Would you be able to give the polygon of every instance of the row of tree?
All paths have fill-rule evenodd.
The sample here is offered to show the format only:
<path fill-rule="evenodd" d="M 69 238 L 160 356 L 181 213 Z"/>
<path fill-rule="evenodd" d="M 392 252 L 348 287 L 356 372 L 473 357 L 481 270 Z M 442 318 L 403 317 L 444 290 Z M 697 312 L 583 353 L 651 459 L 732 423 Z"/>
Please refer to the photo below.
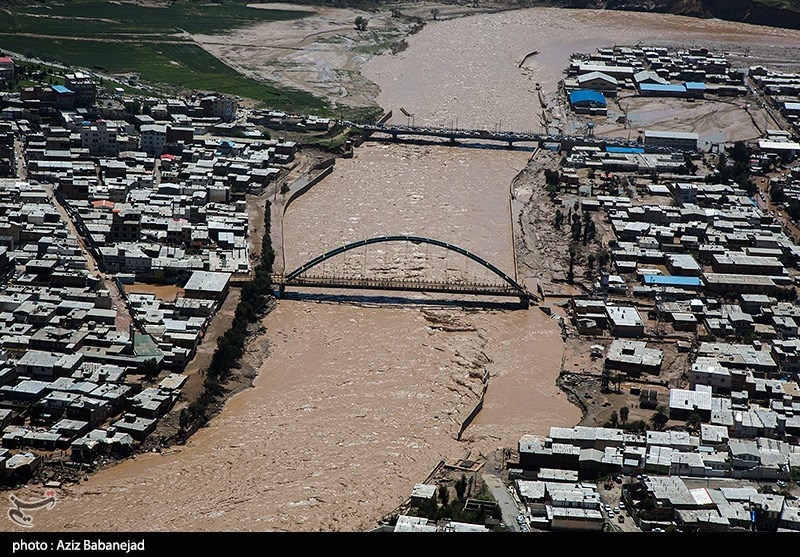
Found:
<path fill-rule="evenodd" d="M 452 485 L 456 495 L 453 499 L 450 489 L 447 484 L 441 484 L 437 492 L 437 497 L 426 501 L 411 513 L 417 516 L 424 517 L 433 522 L 444 520 L 485 525 L 488 519 L 492 518 L 498 521 L 503 517 L 499 505 L 478 505 L 472 509 L 467 509 L 466 500 L 471 497 L 474 484 L 474 478 L 463 475 Z M 480 492 L 475 494 L 474 499 L 489 502 L 494 502 L 494 498 L 489 494 L 484 484 Z"/>
<path fill-rule="evenodd" d="M 198 427 L 204 425 L 211 416 L 214 405 L 225 392 L 224 383 L 230 378 L 232 371 L 240 366 L 240 361 L 245 352 L 245 344 L 249 334 L 250 325 L 258 321 L 267 309 L 269 300 L 273 295 L 270 277 L 273 267 L 275 255 L 269 232 L 271 217 L 271 203 L 267 199 L 265 209 L 265 232 L 262 241 L 260 260 L 254 271 L 254 277 L 243 286 L 231 326 L 217 341 L 217 346 L 212 356 L 211 362 L 207 370 L 202 394 L 180 413 L 180 428 L 184 438 Z"/>
<path fill-rule="evenodd" d="M 618 428 L 633 432 L 643 433 L 647 430 L 649 425 L 653 429 L 659 431 L 663 430 L 669 420 L 669 409 L 663 405 L 658 405 L 649 419 L 649 423 L 642 420 L 628 421 L 630 409 L 626 406 L 621 407 L 619 411 L 612 411 L 609 418 L 603 427 Z M 688 429 L 693 430 L 697 428 L 702 421 L 701 415 L 694 413 L 688 417 L 686 424 Z"/>

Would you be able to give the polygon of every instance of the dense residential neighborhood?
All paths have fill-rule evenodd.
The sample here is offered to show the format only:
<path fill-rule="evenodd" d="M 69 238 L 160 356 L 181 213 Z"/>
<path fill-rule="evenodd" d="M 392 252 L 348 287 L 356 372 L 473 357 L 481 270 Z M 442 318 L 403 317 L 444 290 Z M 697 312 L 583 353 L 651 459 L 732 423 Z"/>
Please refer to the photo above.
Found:
<path fill-rule="evenodd" d="M 754 143 L 704 144 L 694 131 L 644 129 L 628 147 L 608 147 L 591 135 L 539 147 L 556 151 L 560 164 L 548 186 L 553 204 L 553 225 L 587 249 L 582 264 L 592 292 L 551 299 L 542 291 L 540 309 L 559 304 L 570 317 L 559 320 L 564 337 L 584 342 L 603 392 L 628 395 L 605 425 L 551 428 L 548 436 L 523 435 L 504 464 L 509 493 L 518 509 L 517 530 L 607 530 L 624 526 L 647 531 L 800 530 L 800 505 L 793 492 L 800 467 L 800 308 L 797 303 L 799 267 L 800 171 L 798 136 L 800 75 L 775 73 L 760 65 L 738 72 L 725 59 L 702 48 L 673 53 L 661 47 L 608 49 L 571 62 L 562 85 L 566 104 L 576 114 L 597 119 L 609 116 L 608 100 L 624 94 L 704 100 L 760 94 L 786 128 L 768 130 Z M 25 483 L 54 460 L 80 473 L 101 460 L 133 455 L 182 396 L 186 370 L 232 286 L 245 284 L 255 274 L 249 201 L 276 187 L 294 166 L 300 145 L 288 139 L 271 139 L 267 130 L 328 131 L 333 120 L 240 107 L 236 98 L 210 93 L 166 100 L 129 94 L 121 86 L 101 87 L 98 76 L 78 70 L 63 75 L 63 84 L 35 84 L 1 94 L 0 98 L 0 273 L 5 277 L 0 302 L 0 482 L 9 486 Z M 468 497 L 464 506 L 483 515 L 484 525 L 454 520 L 437 523 L 422 514 L 442 496 L 435 484 L 419 483 L 388 529 L 395 531 L 487 531 L 501 523 L 496 506 Z M 0 57 L 0 78 L 10 85 L 17 70 L 13 58 Z M 466 476 L 477 472 L 465 463 L 449 468 Z M 567 281 L 574 284 L 573 254 Z"/>
<path fill-rule="evenodd" d="M 45 463 L 64 462 L 76 470 L 89 469 L 102 459 L 132 455 L 181 397 L 187 377 L 183 373 L 233 284 L 242 285 L 252 277 L 254 268 L 246 196 L 257 197 L 287 174 L 298 146 L 292 141 L 232 137 L 235 120 L 248 135 L 264 138 L 231 96 L 202 95 L 192 101 L 124 97 L 122 88 L 101 89 L 97 78 L 83 71 L 64 75 L 64 85 L 34 85 L 2 96 L 3 177 L 0 181 L 0 269 L 5 281 L 0 298 L 0 370 L 1 482 L 9 486 L 30 480 Z M 289 115 L 268 111 L 250 114 L 258 122 L 268 117 L 289 127 L 302 126 L 303 118 L 291 120 Z M 0 60 L 7 84 L 14 81 L 14 61 L 8 56 Z M 141 284 L 173 290 L 170 296 L 135 289 Z M 315 130 L 328 125 L 328 119 L 309 118 Z M 213 135 L 228 124 L 227 133 Z"/>
<path fill-rule="evenodd" d="M 608 48 L 572 61 L 562 85 L 568 109 L 589 121 L 589 132 L 611 116 L 610 100 L 623 96 L 667 96 L 709 100 L 742 96 L 755 89 L 786 129 L 769 129 L 759 141 L 724 145 L 705 143 L 693 131 L 638 130 L 630 147 L 606 146 L 590 141 L 561 150 L 560 169 L 547 182 L 554 208 L 554 226 L 572 236 L 569 262 L 593 280 L 589 293 L 562 298 L 543 296 L 540 307 L 551 313 L 550 304 L 566 309 L 562 335 L 592 357 L 584 370 L 563 369 L 566 388 L 576 393 L 589 377 L 615 401 L 609 422 L 595 426 L 552 427 L 548 436 L 523 435 L 506 462 L 509 488 L 519 510 L 518 530 L 589 531 L 800 531 L 795 485 L 800 455 L 798 307 L 798 218 L 800 177 L 797 110 L 799 74 L 776 74 L 759 65 L 742 71 L 705 49 L 671 52 L 661 47 Z M 398 516 L 394 531 L 459 531 L 460 523 L 419 520 L 414 496 Z M 432 501 L 440 496 L 433 483 L 428 484 Z"/>

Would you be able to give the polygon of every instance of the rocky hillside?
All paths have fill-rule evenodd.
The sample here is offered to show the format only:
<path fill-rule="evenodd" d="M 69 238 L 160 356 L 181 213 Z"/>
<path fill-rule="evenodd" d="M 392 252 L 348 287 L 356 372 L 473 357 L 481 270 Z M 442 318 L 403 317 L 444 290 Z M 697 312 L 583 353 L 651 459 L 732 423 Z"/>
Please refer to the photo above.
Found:
<path fill-rule="evenodd" d="M 668 13 L 695 17 L 714 18 L 784 28 L 800 29 L 800 0 L 566 0 L 553 4 L 576 8 L 597 8 Z"/>

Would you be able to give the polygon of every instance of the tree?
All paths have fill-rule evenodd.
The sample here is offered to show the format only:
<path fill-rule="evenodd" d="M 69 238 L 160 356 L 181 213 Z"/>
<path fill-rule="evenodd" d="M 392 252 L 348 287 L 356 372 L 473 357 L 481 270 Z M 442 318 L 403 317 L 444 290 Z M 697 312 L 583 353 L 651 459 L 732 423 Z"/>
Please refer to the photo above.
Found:
<path fill-rule="evenodd" d="M 619 411 L 619 416 L 621 424 L 625 424 L 627 422 L 629 415 L 629 408 L 626 406 L 622 406 Z"/>
<path fill-rule="evenodd" d="M 605 367 L 604 368 L 601 373 L 601 392 L 608 392 L 611 381 L 611 370 Z"/>
<path fill-rule="evenodd" d="M 646 431 L 647 427 L 647 423 L 643 420 L 638 420 L 629 423 L 627 428 L 629 431 L 642 433 Z"/>
<path fill-rule="evenodd" d="M 574 242 L 569 243 L 568 258 L 569 256 L 568 262 L 567 281 L 570 285 L 574 283 L 574 266 L 577 253 L 577 248 Z"/>
<path fill-rule="evenodd" d="M 797 201 L 797 199 L 792 199 L 789 203 L 787 209 L 787 213 L 791 220 L 794 221 L 800 220 L 800 202 Z"/>
<path fill-rule="evenodd" d="M 686 174 L 693 175 L 697 173 L 698 167 L 694 162 L 688 152 L 684 157 L 684 170 Z"/>
<path fill-rule="evenodd" d="M 571 230 L 571 234 L 572 240 L 576 242 L 581 239 L 582 227 L 580 217 L 577 212 L 572 214 Z"/>
<path fill-rule="evenodd" d="M 653 415 L 651 416 L 650 421 L 651 425 L 657 430 L 663 430 L 666 424 L 669 420 L 668 412 L 668 408 L 663 405 L 659 405 Z"/>
<path fill-rule="evenodd" d="M 782 203 L 786 201 L 786 197 L 784 189 L 782 183 L 776 181 L 770 183 L 769 193 L 771 201 L 777 204 Z"/>
<path fill-rule="evenodd" d="M 557 170 L 549 169 L 544 170 L 546 184 L 552 186 L 557 186 L 560 182 L 560 174 Z"/>
<path fill-rule="evenodd" d="M 609 421 L 609 427 L 614 428 L 618 427 L 619 419 L 618 414 L 616 411 L 612 411 Z"/>
<path fill-rule="evenodd" d="M 462 474 L 461 478 L 454 485 L 458 499 L 463 499 L 466 491 L 467 485 L 467 480 L 466 475 Z"/>
<path fill-rule="evenodd" d="M 582 241 L 583 245 L 586 245 L 588 241 L 593 240 L 596 234 L 596 229 L 594 221 L 592 220 L 589 212 L 584 210 L 583 217 L 583 226 Z"/>
<path fill-rule="evenodd" d="M 368 23 L 369 19 L 362 17 L 364 16 L 357 16 L 354 21 L 355 26 L 357 30 L 362 31 L 366 30 Z"/>
<path fill-rule="evenodd" d="M 449 502 L 449 491 L 446 485 L 442 484 L 439 488 L 439 498 L 443 506 L 448 506 Z"/>
<path fill-rule="evenodd" d="M 597 255 L 598 269 L 600 270 L 604 270 L 609 261 L 610 257 L 609 253 L 607 249 L 603 247 L 597 251 Z"/>
<path fill-rule="evenodd" d="M 687 417 L 686 424 L 687 428 L 691 431 L 696 431 L 702 422 L 702 418 L 699 413 L 693 412 Z"/>
<path fill-rule="evenodd" d="M 564 220 L 564 216 L 562 212 L 560 210 L 556 210 L 554 224 L 554 226 L 556 230 L 560 230 Z"/>
<path fill-rule="evenodd" d="M 433 20 L 437 20 L 440 13 L 440 9 L 438 8 L 432 8 L 431 11 L 431 13 Z"/>
<path fill-rule="evenodd" d="M 146 379 L 151 380 L 155 378 L 160 371 L 160 366 L 155 358 L 149 358 L 139 363 L 137 371 L 143 375 Z"/>
<path fill-rule="evenodd" d="M 747 163 L 750 157 L 750 150 L 743 141 L 736 141 L 732 147 L 728 149 L 728 151 L 732 159 L 736 162 L 740 162 Z"/>

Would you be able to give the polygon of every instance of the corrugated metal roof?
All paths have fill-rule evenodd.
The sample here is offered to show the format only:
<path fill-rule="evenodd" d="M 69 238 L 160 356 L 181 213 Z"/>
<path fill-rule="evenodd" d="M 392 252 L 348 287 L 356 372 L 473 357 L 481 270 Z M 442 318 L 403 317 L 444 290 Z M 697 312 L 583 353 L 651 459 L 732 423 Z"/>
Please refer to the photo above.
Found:
<path fill-rule="evenodd" d="M 694 286 L 702 286 L 702 282 L 699 277 L 685 276 L 675 276 L 653 275 L 648 274 L 643 276 L 643 280 L 646 285 Z"/>
<path fill-rule="evenodd" d="M 74 92 L 68 88 L 62 85 L 51 85 L 52 89 L 57 93 L 62 94 L 73 94 Z"/>
<path fill-rule="evenodd" d="M 634 154 L 642 154 L 645 152 L 643 148 L 629 147 L 606 146 L 605 151 L 611 153 Z"/>
<path fill-rule="evenodd" d="M 686 93 L 686 87 L 681 84 L 670 84 L 648 83 L 642 83 L 639 87 L 641 91 L 645 91 L 677 93 Z"/>
<path fill-rule="evenodd" d="M 597 91 L 586 89 L 579 89 L 569 93 L 569 99 L 571 104 L 589 104 L 599 106 L 606 106 L 606 100 L 604 95 Z"/>

